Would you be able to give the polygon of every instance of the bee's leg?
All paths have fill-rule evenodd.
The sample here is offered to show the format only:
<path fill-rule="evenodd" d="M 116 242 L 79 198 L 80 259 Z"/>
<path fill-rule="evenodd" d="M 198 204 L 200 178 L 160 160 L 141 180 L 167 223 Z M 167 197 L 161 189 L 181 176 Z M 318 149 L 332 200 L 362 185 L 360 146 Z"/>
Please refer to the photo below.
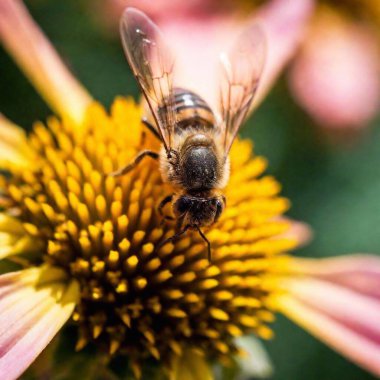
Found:
<path fill-rule="evenodd" d="M 183 225 L 185 219 L 186 213 L 185 213 L 181 215 L 177 218 L 177 231 L 180 231 L 182 229 L 182 225 Z M 188 225 L 187 228 L 189 228 Z"/>
<path fill-rule="evenodd" d="M 168 216 L 163 214 L 163 207 L 168 203 L 172 201 L 174 194 L 172 194 L 167 196 L 160 202 L 160 203 L 158 207 L 158 211 L 161 216 L 163 217 L 162 222 L 163 222 L 166 220 L 173 220 L 175 219 L 171 216 Z"/>
<path fill-rule="evenodd" d="M 183 235 L 184 234 L 185 234 L 190 227 L 190 225 L 186 225 L 183 230 L 180 231 L 174 235 L 166 239 L 159 244 L 158 243 L 157 250 L 168 243 L 173 242 Z"/>
<path fill-rule="evenodd" d="M 208 253 L 208 260 L 210 264 L 211 262 L 211 244 L 210 242 L 201 230 L 199 226 L 196 226 L 197 229 L 199 233 L 203 240 L 207 243 Z"/>
<path fill-rule="evenodd" d="M 163 215 L 163 211 L 162 210 L 164 206 L 168 203 L 172 201 L 174 194 L 172 194 L 167 196 L 163 199 L 162 199 L 158 207 L 158 212 L 159 210 L 160 215 Z"/>
<path fill-rule="evenodd" d="M 158 132 L 156 128 L 150 123 L 146 117 L 143 117 L 141 121 L 150 131 L 157 139 L 161 141 L 162 140 L 161 137 Z"/>
<path fill-rule="evenodd" d="M 113 172 L 108 174 L 109 175 L 115 177 L 121 176 L 127 173 L 133 169 L 146 157 L 150 157 L 156 160 L 159 158 L 159 153 L 148 150 L 143 150 L 145 151 L 140 152 L 131 163 Z"/>
<path fill-rule="evenodd" d="M 163 224 L 167 221 L 173 221 L 175 218 L 171 216 L 165 215 L 164 215 L 161 220 L 160 225 L 160 226 L 165 225 Z"/>

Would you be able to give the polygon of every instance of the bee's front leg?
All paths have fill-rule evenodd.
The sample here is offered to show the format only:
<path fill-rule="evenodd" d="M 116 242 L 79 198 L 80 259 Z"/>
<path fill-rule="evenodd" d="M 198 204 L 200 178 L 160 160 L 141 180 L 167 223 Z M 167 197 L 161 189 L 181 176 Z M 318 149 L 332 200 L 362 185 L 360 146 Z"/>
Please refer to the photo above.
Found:
<path fill-rule="evenodd" d="M 178 232 L 174 235 L 166 239 L 160 243 L 158 244 L 157 249 L 159 249 L 163 246 L 169 243 L 173 243 L 179 239 L 182 235 L 184 235 L 191 226 L 190 225 L 186 225 L 182 230 Z"/>
<path fill-rule="evenodd" d="M 199 234 L 204 241 L 205 241 L 207 245 L 208 259 L 209 263 L 211 263 L 211 244 L 210 242 L 202 231 L 199 226 L 196 226 L 196 230 L 197 229 Z"/>
<path fill-rule="evenodd" d="M 158 207 L 158 211 L 161 216 L 163 217 L 162 222 L 163 222 L 166 220 L 174 220 L 174 217 L 166 215 L 164 215 L 163 210 L 164 206 L 168 203 L 169 203 L 173 200 L 174 194 L 173 194 L 166 196 L 160 203 Z"/>
<path fill-rule="evenodd" d="M 145 157 L 149 157 L 154 159 L 157 160 L 159 159 L 159 153 L 148 150 L 143 150 L 145 151 L 140 152 L 131 163 L 113 172 L 108 174 L 109 175 L 115 177 L 121 176 L 127 173 L 136 167 Z"/>

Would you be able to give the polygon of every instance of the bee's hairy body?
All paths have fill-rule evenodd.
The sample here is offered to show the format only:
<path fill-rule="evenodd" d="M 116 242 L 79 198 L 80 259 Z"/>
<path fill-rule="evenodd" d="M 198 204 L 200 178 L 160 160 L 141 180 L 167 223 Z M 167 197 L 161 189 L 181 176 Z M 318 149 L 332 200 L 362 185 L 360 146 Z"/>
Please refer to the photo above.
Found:
<path fill-rule="evenodd" d="M 214 114 L 204 100 L 198 94 L 182 89 L 174 89 L 174 107 L 176 118 L 176 125 L 174 131 L 172 150 L 169 158 L 164 148 L 160 152 L 160 169 L 163 180 L 173 185 L 176 190 L 173 200 L 174 212 L 179 219 L 179 224 L 202 227 L 210 225 L 218 219 L 224 207 L 224 198 L 220 191 L 226 185 L 229 175 L 229 164 L 218 144 L 220 130 L 217 125 Z M 159 112 L 165 112 L 164 108 Z M 184 212 L 187 207 L 188 212 Z"/>
<path fill-rule="evenodd" d="M 222 153 L 215 142 L 219 139 L 219 130 L 216 124 L 214 115 L 209 107 L 200 96 L 192 92 L 181 89 L 175 89 L 175 100 L 173 107 L 176 113 L 176 120 L 175 133 L 173 137 L 172 153 L 169 159 L 164 149 L 161 150 L 160 161 L 161 171 L 163 178 L 175 186 L 193 192 L 205 192 L 214 189 L 220 189 L 224 187 L 228 179 L 228 162 L 226 162 Z"/>
<path fill-rule="evenodd" d="M 172 184 L 174 188 L 174 194 L 167 195 L 161 202 L 158 208 L 161 214 L 165 205 L 171 202 L 178 229 L 176 234 L 162 242 L 162 245 L 174 240 L 190 229 L 196 229 L 208 246 L 208 258 L 211 259 L 211 246 L 200 227 L 212 225 L 218 220 L 226 204 L 225 198 L 221 192 L 227 183 L 229 175 L 229 163 L 228 154 L 242 124 L 248 113 L 258 86 L 266 55 L 266 38 L 259 24 L 252 24 L 242 32 L 228 50 L 221 52 L 217 69 L 219 73 L 216 77 L 219 86 L 210 85 L 210 91 L 218 91 L 219 104 L 214 110 L 218 116 L 218 121 L 209 106 L 202 98 L 193 92 L 175 87 L 179 77 L 174 75 L 176 71 L 175 58 L 172 54 L 159 27 L 144 13 L 134 8 L 127 8 L 121 18 L 120 29 L 124 50 L 130 66 L 143 93 L 152 117 L 151 122 L 144 118 L 143 122 L 162 143 L 161 153 L 148 150 L 141 151 L 130 164 L 111 173 L 114 177 L 123 175 L 131 170 L 146 157 L 160 160 L 160 169 L 163 181 Z M 164 219 L 174 219 L 167 214 Z"/>

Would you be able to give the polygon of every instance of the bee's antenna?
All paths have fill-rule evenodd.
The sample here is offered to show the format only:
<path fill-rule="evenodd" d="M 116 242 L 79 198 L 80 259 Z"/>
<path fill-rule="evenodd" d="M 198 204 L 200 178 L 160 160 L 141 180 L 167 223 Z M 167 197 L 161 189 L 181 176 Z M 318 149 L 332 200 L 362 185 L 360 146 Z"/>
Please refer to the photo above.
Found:
<path fill-rule="evenodd" d="M 201 230 L 199 226 L 198 225 L 194 226 L 196 227 L 199 233 L 203 240 L 207 243 L 208 251 L 208 260 L 210 264 L 211 262 L 211 244 L 210 242 Z"/>

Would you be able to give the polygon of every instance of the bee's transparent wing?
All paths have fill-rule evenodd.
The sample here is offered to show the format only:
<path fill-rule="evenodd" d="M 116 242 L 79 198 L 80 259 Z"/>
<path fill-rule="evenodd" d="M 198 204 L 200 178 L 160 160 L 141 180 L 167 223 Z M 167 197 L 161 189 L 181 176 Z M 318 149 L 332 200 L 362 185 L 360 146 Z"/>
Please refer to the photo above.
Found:
<path fill-rule="evenodd" d="M 232 47 L 229 52 L 221 54 L 220 101 L 221 131 L 225 154 L 227 155 L 236 136 L 243 122 L 246 117 L 256 92 L 264 65 L 266 53 L 266 41 L 264 32 L 257 23 L 243 32 Z"/>
<path fill-rule="evenodd" d="M 120 30 L 122 41 L 126 56 L 132 70 L 143 92 L 156 123 L 157 129 L 167 152 L 171 146 L 171 139 L 175 122 L 175 114 L 173 106 L 174 99 L 173 92 L 173 73 L 174 61 L 170 52 L 157 25 L 142 12 L 134 8 L 127 8 L 124 12 L 121 19 Z"/>

